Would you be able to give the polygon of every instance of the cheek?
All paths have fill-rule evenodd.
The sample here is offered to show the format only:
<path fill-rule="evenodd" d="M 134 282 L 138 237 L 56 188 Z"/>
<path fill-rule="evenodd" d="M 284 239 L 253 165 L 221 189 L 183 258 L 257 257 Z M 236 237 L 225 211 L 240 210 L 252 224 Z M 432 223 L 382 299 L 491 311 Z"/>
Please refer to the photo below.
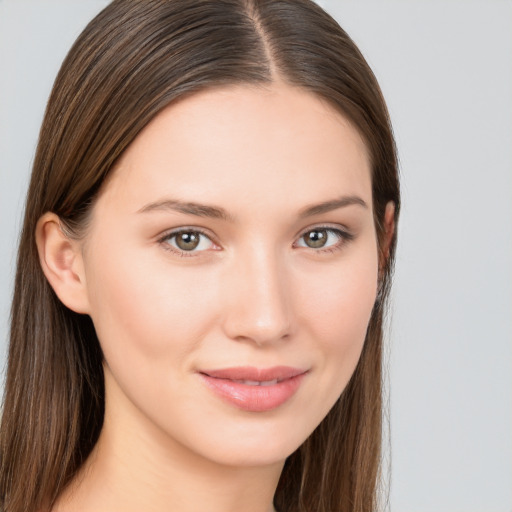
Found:
<path fill-rule="evenodd" d="M 375 299 L 377 287 L 377 260 L 369 254 L 366 258 L 359 258 L 352 262 L 345 262 L 338 266 L 327 270 L 323 274 L 317 275 L 308 288 L 303 288 L 302 295 L 311 320 L 318 338 L 337 347 L 344 338 L 348 342 L 361 337 L 361 333 L 365 334 Z M 308 294 L 303 293 L 307 289 L 315 291 Z"/>
<path fill-rule="evenodd" d="M 318 359 L 322 377 L 330 402 L 334 403 L 343 390 L 351 376 L 358 362 L 364 342 L 376 295 L 378 272 L 376 251 L 367 250 L 357 254 L 352 258 L 339 262 L 335 267 L 326 269 L 311 282 L 309 289 L 314 289 L 314 293 L 306 294 L 302 293 L 302 298 L 309 323 L 303 327 L 309 330 L 309 339 L 313 340 L 314 346 L 320 355 Z M 322 287 L 317 286 L 321 283 Z"/>
<path fill-rule="evenodd" d="M 140 367 L 146 361 L 149 365 L 159 361 L 171 352 L 174 361 L 178 361 L 183 358 L 192 350 L 207 326 L 213 321 L 208 315 L 213 313 L 205 306 L 215 303 L 212 296 L 216 289 L 203 273 L 174 268 L 163 257 L 156 258 L 148 256 L 148 250 L 119 251 L 112 245 L 95 251 L 88 275 L 88 286 L 93 321 L 107 361 L 109 354 L 126 359 L 132 354 Z"/>

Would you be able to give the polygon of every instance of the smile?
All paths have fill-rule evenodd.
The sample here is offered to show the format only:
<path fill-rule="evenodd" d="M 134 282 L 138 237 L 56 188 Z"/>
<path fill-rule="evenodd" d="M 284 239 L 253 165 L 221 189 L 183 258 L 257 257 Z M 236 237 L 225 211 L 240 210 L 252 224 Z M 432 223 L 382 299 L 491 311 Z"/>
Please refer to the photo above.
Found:
<path fill-rule="evenodd" d="M 217 396 L 240 409 L 252 412 L 260 412 L 269 411 L 282 405 L 290 399 L 298 390 L 304 377 L 309 372 L 306 370 L 283 366 L 264 369 L 259 369 L 251 367 L 241 367 L 201 371 L 199 375 L 210 390 L 214 392 Z"/>

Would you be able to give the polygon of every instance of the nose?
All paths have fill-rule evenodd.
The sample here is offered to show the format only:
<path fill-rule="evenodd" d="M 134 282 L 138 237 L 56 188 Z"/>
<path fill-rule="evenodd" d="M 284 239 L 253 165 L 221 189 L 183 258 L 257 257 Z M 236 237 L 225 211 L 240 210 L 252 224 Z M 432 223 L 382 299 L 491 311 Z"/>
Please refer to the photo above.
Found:
<path fill-rule="evenodd" d="M 261 249 L 248 256 L 238 258 L 237 262 L 227 271 L 223 293 L 225 298 L 224 330 L 227 336 L 234 340 L 251 342 L 260 346 L 281 342 L 292 334 L 293 323 L 292 316 L 291 291 L 285 265 L 273 251 Z"/>

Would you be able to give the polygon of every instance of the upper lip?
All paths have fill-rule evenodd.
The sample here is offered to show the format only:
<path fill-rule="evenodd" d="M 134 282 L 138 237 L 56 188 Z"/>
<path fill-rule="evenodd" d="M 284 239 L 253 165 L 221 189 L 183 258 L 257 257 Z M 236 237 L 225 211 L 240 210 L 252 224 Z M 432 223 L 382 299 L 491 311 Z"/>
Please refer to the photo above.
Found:
<path fill-rule="evenodd" d="M 276 380 L 281 381 L 306 373 L 307 370 L 297 368 L 288 366 L 278 366 L 266 368 L 260 368 L 248 366 L 242 367 L 233 367 L 218 369 L 206 370 L 202 370 L 199 372 L 213 378 L 241 381 L 244 380 L 259 382 L 264 382 Z"/>

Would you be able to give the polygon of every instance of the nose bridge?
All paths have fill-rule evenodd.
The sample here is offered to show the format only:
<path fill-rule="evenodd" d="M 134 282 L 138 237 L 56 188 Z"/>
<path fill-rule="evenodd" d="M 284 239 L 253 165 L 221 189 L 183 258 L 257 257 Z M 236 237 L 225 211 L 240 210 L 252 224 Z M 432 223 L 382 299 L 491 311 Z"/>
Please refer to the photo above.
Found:
<path fill-rule="evenodd" d="M 290 292 L 285 262 L 276 249 L 267 245 L 256 247 L 252 246 L 237 258 L 229 272 L 230 274 L 225 292 L 229 296 L 225 328 L 229 336 L 234 339 L 248 339 L 260 345 L 280 341 L 291 333 L 292 323 L 291 313 Z"/>

